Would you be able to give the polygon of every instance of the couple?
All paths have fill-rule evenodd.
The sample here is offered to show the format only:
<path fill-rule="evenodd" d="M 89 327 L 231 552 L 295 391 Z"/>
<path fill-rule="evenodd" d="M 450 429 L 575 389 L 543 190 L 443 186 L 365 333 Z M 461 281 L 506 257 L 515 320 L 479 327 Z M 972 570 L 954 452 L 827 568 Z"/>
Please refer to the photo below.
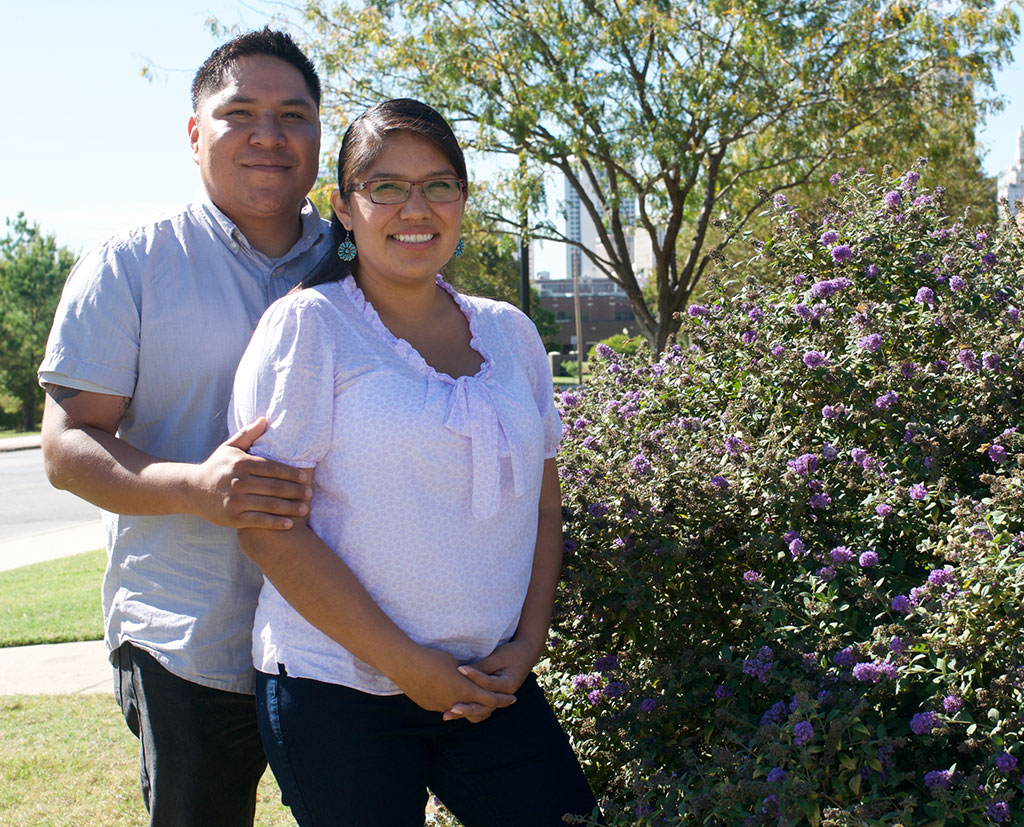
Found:
<path fill-rule="evenodd" d="M 104 508 L 111 556 L 103 585 L 106 632 L 121 710 L 140 744 L 142 791 L 153 825 L 249 825 L 267 753 L 286 802 L 301 825 L 422 825 L 428 785 L 467 827 L 560 825 L 563 813 L 589 815 L 596 804 L 565 737 L 530 672 L 545 644 L 561 554 L 560 499 L 554 458 L 560 432 L 543 346 L 529 320 L 509 305 L 458 295 L 436 275 L 459 247 L 468 176 L 458 143 L 442 116 L 415 100 L 388 100 L 355 119 L 342 140 L 330 228 L 305 197 L 318 173 L 320 85 L 314 67 L 286 35 L 266 29 L 237 37 L 214 52 L 195 76 L 189 133 L 204 192 L 187 208 L 115 237 L 83 256 L 67 282 L 39 376 L 48 393 L 42 437 L 50 480 Z"/>

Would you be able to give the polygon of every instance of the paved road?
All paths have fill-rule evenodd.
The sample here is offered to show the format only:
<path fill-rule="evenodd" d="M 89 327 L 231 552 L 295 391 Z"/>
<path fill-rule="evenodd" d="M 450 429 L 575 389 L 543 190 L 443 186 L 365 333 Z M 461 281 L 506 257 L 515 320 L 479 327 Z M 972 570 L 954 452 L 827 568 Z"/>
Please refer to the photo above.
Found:
<path fill-rule="evenodd" d="M 0 454 L 0 542 L 30 535 L 49 532 L 98 521 L 100 517 L 99 509 L 70 493 L 54 489 L 47 480 L 43 468 L 41 449 L 31 449 Z"/>
<path fill-rule="evenodd" d="M 32 563 L 102 547 L 104 538 L 99 509 L 71 494 L 54 489 L 45 478 L 41 452 L 37 447 L 24 450 L 0 452 L 0 571 Z"/>

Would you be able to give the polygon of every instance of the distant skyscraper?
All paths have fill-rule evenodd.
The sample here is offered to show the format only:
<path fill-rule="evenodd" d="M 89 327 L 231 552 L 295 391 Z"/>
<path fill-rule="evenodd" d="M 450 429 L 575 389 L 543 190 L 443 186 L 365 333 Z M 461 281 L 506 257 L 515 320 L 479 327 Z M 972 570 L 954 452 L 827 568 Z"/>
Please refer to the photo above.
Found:
<path fill-rule="evenodd" d="M 1001 199 L 1005 197 L 1009 203 L 1011 212 L 1016 214 L 1015 202 L 1024 200 L 1024 127 L 1020 127 L 1018 131 L 1016 154 L 1013 164 L 1000 175 L 997 198 Z"/>

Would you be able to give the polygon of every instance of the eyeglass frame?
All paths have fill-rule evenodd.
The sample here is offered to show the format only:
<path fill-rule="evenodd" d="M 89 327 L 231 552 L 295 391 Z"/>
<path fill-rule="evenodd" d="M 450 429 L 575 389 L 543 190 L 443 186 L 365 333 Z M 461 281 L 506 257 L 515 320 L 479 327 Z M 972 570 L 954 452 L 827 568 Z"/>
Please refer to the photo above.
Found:
<path fill-rule="evenodd" d="M 350 192 L 365 191 L 373 204 L 380 206 L 394 206 L 406 203 L 411 195 L 413 186 L 419 185 L 426 201 L 433 204 L 454 203 L 458 201 L 458 197 L 449 201 L 435 201 L 430 199 L 423 187 L 425 183 L 436 181 L 456 181 L 459 188 L 459 197 L 467 193 L 468 180 L 463 178 L 440 176 L 427 179 L 412 180 L 393 178 L 385 178 L 367 179 L 351 189 Z M 368 185 L 382 182 L 396 182 L 410 185 L 408 192 L 403 200 L 392 202 L 379 202 L 375 201 L 371 192 L 367 189 Z"/>

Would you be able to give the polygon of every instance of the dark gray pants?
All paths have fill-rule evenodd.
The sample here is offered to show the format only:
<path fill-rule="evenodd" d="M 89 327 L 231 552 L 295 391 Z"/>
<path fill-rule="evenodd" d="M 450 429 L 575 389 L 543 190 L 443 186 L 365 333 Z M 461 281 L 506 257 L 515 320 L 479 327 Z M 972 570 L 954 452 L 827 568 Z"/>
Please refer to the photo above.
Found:
<path fill-rule="evenodd" d="M 114 655 L 114 691 L 128 727 L 140 740 L 140 783 L 152 827 L 251 827 L 254 819 L 257 786 L 267 765 L 258 731 L 254 696 L 204 687 L 173 675 L 142 649 L 125 642 Z"/>

